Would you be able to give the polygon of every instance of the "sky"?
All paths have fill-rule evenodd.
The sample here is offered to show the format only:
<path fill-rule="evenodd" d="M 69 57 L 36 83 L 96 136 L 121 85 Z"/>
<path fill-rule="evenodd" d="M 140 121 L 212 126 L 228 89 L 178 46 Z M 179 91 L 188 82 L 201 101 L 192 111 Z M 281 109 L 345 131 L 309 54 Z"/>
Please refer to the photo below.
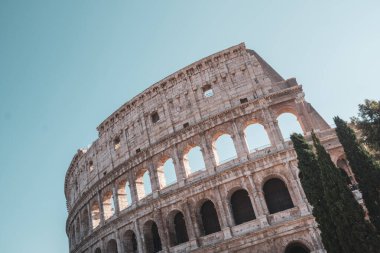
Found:
<path fill-rule="evenodd" d="M 201 0 L 187 1 L 67 0 L 63 1 L 49 0 L 0 0 L 0 208 L 0 252 L 31 253 L 68 253 L 68 245 L 65 229 L 67 214 L 64 195 L 64 175 L 76 150 L 91 144 L 97 137 L 96 126 L 124 103 L 149 86 L 183 67 L 211 54 L 245 41 L 247 47 L 255 50 L 285 78 L 296 77 L 306 93 L 306 98 L 330 124 L 335 114 L 347 119 L 357 114 L 357 105 L 365 99 L 379 99 L 380 89 L 378 78 L 380 62 L 380 1 L 321 1 L 303 0 L 281 1 L 225 1 Z"/>

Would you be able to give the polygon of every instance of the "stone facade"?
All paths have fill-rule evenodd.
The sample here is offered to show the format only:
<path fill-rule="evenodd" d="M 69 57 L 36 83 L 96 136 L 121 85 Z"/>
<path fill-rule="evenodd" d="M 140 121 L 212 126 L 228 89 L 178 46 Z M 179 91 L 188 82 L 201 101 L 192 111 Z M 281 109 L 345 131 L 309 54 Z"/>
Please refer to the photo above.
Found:
<path fill-rule="evenodd" d="M 294 78 L 285 80 L 278 74 L 255 52 L 246 48 L 244 44 L 239 44 L 198 61 L 158 82 L 122 106 L 98 126 L 99 137 L 89 148 L 77 150 L 65 177 L 65 193 L 69 215 L 67 219 L 66 227 L 71 253 L 172 252 L 324 252 L 315 222 L 299 181 L 296 155 L 291 143 L 283 138 L 277 119 L 283 113 L 294 114 L 308 139 L 313 128 L 337 164 L 345 164 L 343 151 L 333 130 L 304 98 L 302 88 Z M 263 126 L 270 140 L 270 146 L 250 152 L 246 144 L 244 131 L 250 124 L 259 124 Z M 224 133 L 231 137 L 238 157 L 219 163 L 215 142 Z M 205 164 L 205 169 L 191 173 L 187 159 L 188 152 L 195 147 L 199 147 Z M 169 158 L 173 161 L 177 181 L 172 184 L 166 184 L 162 167 Z M 143 175 L 149 175 L 151 192 L 147 191 Z M 282 208 L 276 202 L 283 202 Z M 350 173 L 349 168 L 342 166 Z"/>

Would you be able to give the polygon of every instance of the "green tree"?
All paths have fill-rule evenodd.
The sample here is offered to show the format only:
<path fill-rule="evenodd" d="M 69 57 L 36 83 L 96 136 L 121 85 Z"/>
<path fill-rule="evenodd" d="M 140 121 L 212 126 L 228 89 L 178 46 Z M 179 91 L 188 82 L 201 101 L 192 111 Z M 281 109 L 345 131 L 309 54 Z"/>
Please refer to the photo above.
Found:
<path fill-rule="evenodd" d="M 321 170 L 321 178 L 325 194 L 326 201 L 330 215 L 333 221 L 340 245 L 343 253 L 365 253 L 380 252 L 380 239 L 373 227 L 364 218 L 364 212 L 362 208 L 355 199 L 352 193 L 346 185 L 344 178 L 332 161 L 330 156 L 321 144 L 313 132 L 312 136 L 318 159 L 318 163 Z"/>
<path fill-rule="evenodd" d="M 368 210 L 369 216 L 372 223 L 376 228 L 379 234 L 380 232 L 380 166 L 374 159 L 358 141 L 353 130 L 347 125 L 347 123 L 338 117 L 334 118 L 336 126 L 336 132 L 340 142 L 343 147 L 351 168 L 359 185 L 359 189 L 362 194 L 364 202 Z"/>
<path fill-rule="evenodd" d="M 335 226 L 331 218 L 327 204 L 325 199 L 323 186 L 321 180 L 321 170 L 319 167 L 316 156 L 313 152 L 312 148 L 306 141 L 302 135 L 294 133 L 290 136 L 297 155 L 298 163 L 298 167 L 300 171 L 300 180 L 306 196 L 309 202 L 313 207 L 312 211 L 321 232 L 322 241 L 328 253 L 338 253 L 342 252 L 335 229 Z"/>
<path fill-rule="evenodd" d="M 380 158 L 380 101 L 370 100 L 365 100 L 363 104 L 359 104 L 359 110 L 358 117 L 353 117 L 352 122 L 356 128 L 360 130 L 361 136 L 363 143 L 369 147 L 378 158 Z"/>

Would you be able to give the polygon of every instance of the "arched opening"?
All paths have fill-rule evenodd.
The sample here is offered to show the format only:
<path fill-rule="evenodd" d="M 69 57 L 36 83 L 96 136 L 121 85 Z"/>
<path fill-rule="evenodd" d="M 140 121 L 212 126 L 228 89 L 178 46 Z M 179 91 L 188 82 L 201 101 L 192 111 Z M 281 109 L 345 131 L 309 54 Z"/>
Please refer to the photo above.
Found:
<path fill-rule="evenodd" d="M 104 219 L 106 220 L 112 217 L 114 213 L 114 209 L 113 196 L 112 191 L 109 191 L 105 193 L 103 197 L 103 205 Z"/>
<path fill-rule="evenodd" d="M 100 248 L 96 248 L 94 252 L 95 253 L 101 253 L 101 249 Z"/>
<path fill-rule="evenodd" d="M 347 160 L 343 158 L 339 158 L 337 162 L 337 166 L 339 169 L 341 174 L 344 178 L 347 185 L 348 185 L 352 184 L 353 180 L 353 176 L 351 175 L 351 171 L 348 164 Z"/>
<path fill-rule="evenodd" d="M 174 164 L 172 159 L 171 158 L 167 160 L 166 160 L 164 164 L 161 166 L 159 166 L 157 173 L 158 173 L 160 182 L 160 187 L 162 188 L 170 185 L 176 182 L 177 181 L 175 169 Z M 163 174 L 163 176 L 159 176 L 162 174 Z"/>
<path fill-rule="evenodd" d="M 204 235 L 212 234 L 221 230 L 220 224 L 219 222 L 218 215 L 213 202 L 209 200 L 206 200 L 201 207 L 200 212 L 202 224 Z"/>
<path fill-rule="evenodd" d="M 278 178 L 274 178 L 269 180 L 264 184 L 263 189 L 265 198 L 270 215 L 271 214 L 275 213 L 295 207 L 294 206 L 291 197 L 287 188 L 284 182 Z"/>
<path fill-rule="evenodd" d="M 117 243 L 115 239 L 110 239 L 112 240 L 108 241 L 106 249 L 106 253 L 118 253 L 117 247 Z"/>
<path fill-rule="evenodd" d="M 300 243 L 296 242 L 298 243 L 292 243 L 287 246 L 285 250 L 285 253 L 309 253 L 311 252 L 309 248 L 304 245 Z"/>
<path fill-rule="evenodd" d="M 169 216 L 169 231 L 171 243 L 172 246 L 178 245 L 183 243 L 189 241 L 186 224 L 184 216 L 181 211 L 176 211 L 170 215 Z"/>
<path fill-rule="evenodd" d="M 224 135 L 219 136 L 213 144 L 214 155 L 216 160 L 217 164 L 222 164 L 231 160 L 237 157 L 237 155 L 233 141 L 230 135 L 226 134 L 222 134 Z"/>
<path fill-rule="evenodd" d="M 120 182 L 118 186 L 118 196 L 119 206 L 120 210 L 123 210 L 128 207 L 131 203 L 131 195 L 129 182 L 125 180 L 124 180 Z"/>
<path fill-rule="evenodd" d="M 83 236 L 87 236 L 89 233 L 89 214 L 87 209 L 84 209 L 82 213 L 81 220 L 81 224 L 83 232 Z"/>
<path fill-rule="evenodd" d="M 137 176 L 135 181 L 136 185 L 137 196 L 139 200 L 152 193 L 152 189 L 151 184 L 149 171 L 147 170 L 142 170 Z"/>
<path fill-rule="evenodd" d="M 244 131 L 246 143 L 250 152 L 250 153 L 263 149 L 270 146 L 271 144 L 266 131 L 264 127 L 260 124 L 255 123 L 257 124 L 252 124 L 246 127 Z"/>
<path fill-rule="evenodd" d="M 146 245 L 147 252 L 151 252 L 154 253 L 158 252 L 162 250 L 162 246 L 160 236 L 158 230 L 157 224 L 153 221 L 148 221 L 144 226 L 144 234 Z"/>
<path fill-rule="evenodd" d="M 137 241 L 135 233 L 131 230 L 129 230 L 125 232 L 123 237 L 124 237 L 123 243 L 124 245 L 125 253 L 137 253 L 138 251 Z"/>
<path fill-rule="evenodd" d="M 290 139 L 290 135 L 294 133 L 298 133 L 302 134 L 304 133 L 300 124 L 297 118 L 294 114 L 290 113 L 283 113 L 277 118 L 278 124 L 282 134 L 284 140 L 288 140 Z"/>
<path fill-rule="evenodd" d="M 100 222 L 100 213 L 99 204 L 96 202 L 94 202 L 91 207 L 92 226 L 93 229 L 97 228 L 99 226 Z"/>
<path fill-rule="evenodd" d="M 205 165 L 203 155 L 199 146 L 197 146 L 192 148 L 184 155 L 184 157 L 183 158 L 185 167 L 188 173 L 193 173 L 197 171 L 203 170 L 205 167 Z"/>
<path fill-rule="evenodd" d="M 235 224 L 238 225 L 248 221 L 256 219 L 252 204 L 247 191 L 243 189 L 242 189 L 235 191 L 231 196 L 231 201 L 230 201 Z"/>

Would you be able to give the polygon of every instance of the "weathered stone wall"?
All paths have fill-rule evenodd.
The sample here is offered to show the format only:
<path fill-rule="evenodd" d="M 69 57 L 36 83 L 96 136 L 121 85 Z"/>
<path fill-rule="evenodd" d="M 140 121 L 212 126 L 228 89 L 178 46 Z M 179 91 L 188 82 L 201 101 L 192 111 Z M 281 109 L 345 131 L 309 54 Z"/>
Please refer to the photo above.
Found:
<path fill-rule="evenodd" d="M 205 58 L 171 75 L 152 86 L 125 104 L 98 126 L 99 138 L 87 149 L 78 150 L 71 163 L 65 178 L 65 193 L 69 214 L 66 227 L 72 252 L 112 252 L 109 242 L 115 240 L 118 252 L 129 252 L 124 237 L 132 232 L 136 235 L 138 252 L 147 252 L 147 240 L 144 234 L 145 224 L 155 221 L 162 244 L 162 252 L 283 252 L 290 243 L 297 242 L 316 252 L 323 249 L 314 221 L 299 181 L 296 156 L 291 144 L 283 138 L 276 118 L 283 113 L 293 113 L 297 118 L 306 136 L 314 129 L 336 161 L 345 157 L 334 132 L 304 98 L 302 87 L 293 79 L 284 80 L 254 51 L 246 49 L 243 43 Z M 271 178 L 280 178 L 288 189 L 294 207 L 277 213 L 269 214 L 262 186 Z M 245 189 L 248 193 L 257 219 L 236 226 L 234 221 L 230 203 L 231 194 L 238 189 Z M 244 129 L 255 122 L 264 126 L 270 141 L 270 147 L 250 153 L 245 140 Z M 222 231 L 207 235 L 203 235 L 199 209 L 206 199 L 214 203 Z M 216 158 L 215 141 L 221 134 L 230 134 L 238 157 L 220 164 Z M 171 223 L 174 211 L 183 213 L 189 241 L 175 246 L 171 240 L 173 231 Z M 200 147 L 206 169 L 191 174 L 185 163 L 187 151 L 196 146 Z M 169 157 L 173 160 L 177 182 L 167 186 L 163 183 L 161 166 Z M 144 196 L 141 177 L 145 171 L 149 173 L 153 193 Z M 131 203 L 127 203 L 124 188 L 127 181 L 130 188 Z"/>

